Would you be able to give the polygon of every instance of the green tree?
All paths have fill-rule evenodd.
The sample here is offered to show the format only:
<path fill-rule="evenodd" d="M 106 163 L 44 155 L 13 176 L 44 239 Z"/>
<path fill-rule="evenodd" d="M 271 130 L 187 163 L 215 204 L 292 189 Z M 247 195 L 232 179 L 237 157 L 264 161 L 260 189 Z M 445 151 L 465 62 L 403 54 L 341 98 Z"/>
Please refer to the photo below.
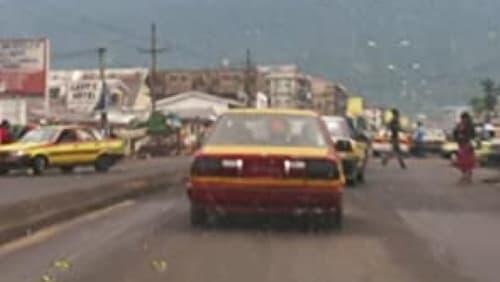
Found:
<path fill-rule="evenodd" d="M 476 116 L 479 116 L 483 114 L 486 110 L 486 105 L 484 97 L 474 97 L 470 99 L 469 104 L 471 107 Z"/>

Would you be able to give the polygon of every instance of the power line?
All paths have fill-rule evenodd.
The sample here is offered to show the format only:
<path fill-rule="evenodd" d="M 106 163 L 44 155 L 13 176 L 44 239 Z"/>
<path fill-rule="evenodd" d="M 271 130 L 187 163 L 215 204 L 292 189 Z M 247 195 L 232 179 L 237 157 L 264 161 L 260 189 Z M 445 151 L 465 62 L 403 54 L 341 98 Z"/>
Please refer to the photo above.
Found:
<path fill-rule="evenodd" d="M 96 48 L 91 48 L 86 49 L 83 49 L 65 52 L 61 52 L 55 53 L 51 56 L 53 60 L 54 59 L 61 60 L 72 59 L 90 56 L 94 56 L 96 51 Z"/>
<path fill-rule="evenodd" d="M 69 29 L 68 23 L 61 20 L 61 16 L 69 16 L 84 24 L 93 26 L 97 30 L 102 31 L 119 36 L 119 38 L 115 38 L 103 45 L 109 45 L 120 44 L 121 46 L 136 50 L 147 51 L 138 47 L 144 42 L 148 40 L 147 36 L 123 27 L 98 20 L 76 9 L 66 9 L 60 6 L 60 4 L 52 1 L 45 1 L 43 5 L 55 10 L 61 11 L 60 17 L 50 19 L 59 23 L 58 26 Z M 173 52 L 174 53 L 180 53 L 198 60 L 207 58 L 202 53 L 186 45 L 181 44 L 178 42 L 167 42 L 167 48 L 162 48 Z M 92 55 L 94 55 L 96 48 L 84 49 L 66 52 L 56 53 L 52 55 L 52 60 L 69 60 L 76 59 Z M 28 12 L 34 16 L 39 15 L 31 8 Z"/>

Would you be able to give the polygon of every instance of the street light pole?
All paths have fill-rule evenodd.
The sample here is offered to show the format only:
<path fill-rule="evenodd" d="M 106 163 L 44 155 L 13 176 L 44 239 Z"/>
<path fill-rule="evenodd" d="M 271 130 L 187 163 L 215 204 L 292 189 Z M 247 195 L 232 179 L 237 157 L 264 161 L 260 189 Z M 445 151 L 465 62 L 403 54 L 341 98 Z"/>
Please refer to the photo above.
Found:
<path fill-rule="evenodd" d="M 150 48 L 144 49 L 140 48 L 138 52 L 149 54 L 151 55 L 151 62 L 149 78 L 149 82 L 151 105 L 151 115 L 156 111 L 156 101 L 159 95 L 158 91 L 157 70 L 157 55 L 166 51 L 166 48 L 157 48 L 157 41 L 156 24 L 152 22 L 151 27 L 151 40 L 150 44 L 151 44 Z"/>
<path fill-rule="evenodd" d="M 256 97 L 255 98 L 256 93 L 254 93 L 255 87 L 255 70 L 253 64 L 251 52 L 249 48 L 247 48 L 246 53 L 246 63 L 245 70 L 244 89 L 245 93 L 247 96 L 247 100 L 246 102 L 248 107 L 255 107 Z"/>
<path fill-rule="evenodd" d="M 107 49 L 104 47 L 100 47 L 99 49 L 98 47 L 99 65 L 99 75 L 102 87 L 101 89 L 102 93 L 102 97 L 101 98 L 103 102 L 103 107 L 102 107 L 100 115 L 101 128 L 107 135 L 108 129 L 108 117 L 107 112 L 108 108 L 107 101 L 108 100 L 107 93 L 107 89 L 105 75 L 106 64 L 105 63 L 105 56 Z"/>
<path fill-rule="evenodd" d="M 154 114 L 156 110 L 156 102 L 157 94 L 159 93 L 156 93 L 157 89 L 157 51 L 158 51 L 156 46 L 157 44 L 156 31 L 156 24 L 152 22 L 151 29 L 151 75 L 150 79 L 151 85 L 151 108 L 152 114 Z"/>

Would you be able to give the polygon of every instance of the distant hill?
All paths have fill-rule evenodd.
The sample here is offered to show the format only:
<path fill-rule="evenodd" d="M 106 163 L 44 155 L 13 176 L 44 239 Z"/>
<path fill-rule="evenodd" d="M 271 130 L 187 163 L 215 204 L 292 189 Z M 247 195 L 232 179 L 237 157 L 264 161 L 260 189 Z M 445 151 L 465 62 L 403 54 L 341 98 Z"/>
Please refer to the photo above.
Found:
<path fill-rule="evenodd" d="M 427 108 L 437 104 L 464 102 L 478 91 L 477 82 L 484 76 L 500 77 L 500 2 L 496 0 L 366 0 L 362 1 L 344 0 L 253 0 L 249 1 L 227 0 L 85 0 L 0 0 L 0 37 L 49 36 L 53 46 L 53 68 L 92 67 L 96 65 L 96 57 L 88 50 L 102 44 L 110 48 L 110 66 L 148 65 L 148 57 L 138 52 L 137 47 L 147 47 L 149 43 L 149 24 L 156 20 L 161 44 L 171 50 L 160 57 L 161 67 L 202 67 L 218 65 L 225 57 L 238 66 L 243 63 L 245 48 L 251 48 L 256 61 L 260 63 L 280 63 L 297 62 L 305 71 L 341 81 L 356 91 L 375 101 L 390 104 L 400 104 L 415 109 L 409 97 L 400 97 L 406 83 L 409 96 L 414 89 L 418 94 L 415 105 Z M 396 73 L 386 67 L 394 64 Z"/>

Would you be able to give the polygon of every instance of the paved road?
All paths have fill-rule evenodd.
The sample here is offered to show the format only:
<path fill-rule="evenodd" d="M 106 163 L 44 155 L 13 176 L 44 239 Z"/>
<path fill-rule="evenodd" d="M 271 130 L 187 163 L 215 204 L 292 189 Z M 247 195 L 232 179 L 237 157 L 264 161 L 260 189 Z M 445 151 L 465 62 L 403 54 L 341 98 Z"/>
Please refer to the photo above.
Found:
<path fill-rule="evenodd" d="M 469 187 L 455 185 L 456 173 L 443 161 L 410 161 L 410 171 L 400 171 L 395 165 L 385 168 L 372 163 L 368 176 L 368 184 L 346 191 L 346 226 L 342 232 L 308 232 L 287 224 L 250 223 L 246 225 L 227 223 L 203 230 L 191 228 L 188 223 L 188 205 L 181 186 L 161 195 L 119 205 L 40 232 L 29 238 L 0 247 L 0 272 L 2 281 L 69 281 L 73 282 L 156 281 L 215 281 L 219 282 L 250 281 L 379 281 L 383 282 L 428 281 L 458 282 L 463 281 L 498 281 L 498 262 L 500 258 L 500 219 L 500 187 L 480 184 Z"/>
<path fill-rule="evenodd" d="M 177 158 L 167 158 L 144 160 L 131 160 L 125 161 L 113 168 L 107 174 L 100 174 L 96 173 L 91 169 L 81 169 L 72 175 L 64 175 L 56 170 L 52 171 L 41 177 L 35 177 L 31 176 L 26 173 L 18 173 L 13 175 L 0 177 L 0 206 L 4 206 L 26 200 L 38 199 L 38 198 L 55 194 L 63 193 L 68 191 L 94 188 L 98 186 L 149 175 L 156 175 L 166 170 L 180 166 L 184 166 L 190 161 L 185 157 L 179 157 Z"/>

